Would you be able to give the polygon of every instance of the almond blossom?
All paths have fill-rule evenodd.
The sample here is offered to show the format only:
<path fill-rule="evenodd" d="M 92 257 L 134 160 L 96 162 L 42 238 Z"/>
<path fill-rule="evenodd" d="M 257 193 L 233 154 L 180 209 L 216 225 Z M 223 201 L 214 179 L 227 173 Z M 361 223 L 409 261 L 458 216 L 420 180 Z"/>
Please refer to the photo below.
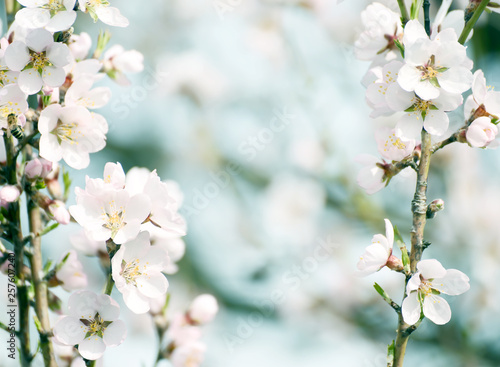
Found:
<path fill-rule="evenodd" d="M 156 298 L 165 295 L 168 287 L 168 281 L 162 273 L 163 269 L 168 262 L 168 255 L 164 250 L 159 247 L 150 245 L 149 232 L 141 232 L 136 238 L 131 241 L 122 244 L 120 248 L 112 258 L 112 273 L 113 279 L 117 288 L 123 295 L 124 301 L 129 309 L 138 314 L 148 312 L 150 308 L 149 299 Z"/>
<path fill-rule="evenodd" d="M 387 91 L 390 86 L 397 81 L 398 73 L 403 64 L 402 62 L 396 60 L 390 62 L 383 66 L 382 71 L 382 78 L 378 79 L 372 83 L 368 85 L 366 92 L 366 99 L 368 104 L 373 110 L 369 117 L 375 118 L 384 115 L 392 115 L 395 111 L 389 107 L 387 96 Z"/>
<path fill-rule="evenodd" d="M 412 325 L 416 323 L 420 318 L 422 313 L 433 322 L 439 325 L 446 324 L 451 318 L 451 311 L 448 303 L 439 295 L 442 293 L 450 295 L 459 295 L 470 289 L 469 279 L 465 274 L 458 270 L 454 269 L 445 269 L 440 262 L 434 259 L 420 261 L 417 265 L 417 272 L 412 276 L 408 282 L 406 291 L 407 295 L 402 304 L 402 312 L 404 320 L 407 324 Z"/>
<path fill-rule="evenodd" d="M 389 263 L 394 270 L 402 270 L 402 265 L 401 261 L 392 255 L 392 251 L 394 240 L 394 230 L 392 224 L 388 219 L 384 219 L 386 228 L 386 235 L 376 234 L 372 239 L 372 244 L 368 246 L 358 262 L 357 267 L 360 275 L 365 276 L 377 272 Z"/>
<path fill-rule="evenodd" d="M 442 90 L 450 93 L 461 94 L 470 88 L 473 74 L 469 71 L 472 67 L 472 61 L 467 57 L 465 47 L 458 43 L 458 38 L 454 30 L 450 28 L 442 31 L 431 41 L 427 35 L 422 25 L 416 20 L 411 20 L 406 24 L 403 40 L 405 48 L 405 65 L 399 70 L 398 83 L 403 89 L 409 92 L 413 92 L 424 101 L 437 98 Z"/>
<path fill-rule="evenodd" d="M 32 31 L 27 35 L 25 43 L 21 41 L 15 41 L 9 45 L 5 52 L 5 61 L 10 70 L 20 71 L 18 80 L 18 84 L 22 91 L 28 94 L 34 94 L 41 90 L 44 85 L 51 87 L 59 87 L 64 83 L 66 75 L 63 68 L 69 63 L 69 49 L 64 43 L 54 42 L 52 34 L 48 31 L 40 28 Z"/>
<path fill-rule="evenodd" d="M 40 143 L 40 156 L 52 162 L 57 162 L 63 159 L 71 167 L 77 169 L 82 169 L 87 167 L 90 161 L 89 154 L 96 152 L 104 148 L 105 144 L 105 137 L 101 120 L 97 120 L 86 108 L 79 106 L 73 106 L 63 107 L 58 104 L 53 104 L 45 108 L 40 115 L 39 123 L 38 127 L 41 134 Z"/>
<path fill-rule="evenodd" d="M 19 88 L 16 84 L 10 84 L 0 89 L 0 129 L 8 129 L 8 116 L 12 114 L 19 116 L 23 115 L 28 110 L 28 106 L 26 96 Z"/>
<path fill-rule="evenodd" d="M 367 7 L 361 14 L 361 19 L 364 26 L 364 30 L 355 43 L 355 53 L 357 58 L 363 60 L 372 60 L 378 55 L 396 48 L 395 44 L 395 40 L 400 40 L 402 36 L 403 32 L 399 15 L 380 3 L 374 2 Z"/>
<path fill-rule="evenodd" d="M 87 277 L 83 269 L 83 265 L 79 260 L 76 251 L 70 250 L 68 253 L 63 255 L 60 261 L 61 261 L 67 256 L 66 262 L 64 263 L 56 273 L 57 279 L 62 283 L 61 287 L 68 292 L 80 289 L 86 288 L 88 283 L 87 281 Z"/>
<path fill-rule="evenodd" d="M 488 146 L 495 147 L 499 144 L 495 140 L 498 133 L 498 127 L 494 124 L 491 121 L 488 117 L 483 116 L 474 120 L 468 127 L 466 133 L 466 138 L 468 143 L 473 147 L 478 147 L 483 148 Z M 491 144 L 495 141 L 496 144 Z"/>
<path fill-rule="evenodd" d="M 90 14 L 94 21 L 100 20 L 104 23 L 111 26 L 123 27 L 127 27 L 129 23 L 128 19 L 122 15 L 118 9 L 110 6 L 110 2 L 107 0 L 78 0 L 80 10 L 84 12 L 88 12 Z"/>
<path fill-rule="evenodd" d="M 474 73 L 472 87 L 472 94 L 467 99 L 464 105 L 464 113 L 466 117 L 469 117 L 479 109 L 478 114 L 480 116 L 489 116 L 493 118 L 500 118 L 500 92 L 494 91 L 493 88 L 487 86 L 483 71 L 482 70 L 478 70 Z"/>
<path fill-rule="evenodd" d="M 201 342 L 194 342 L 192 343 L 184 344 L 174 349 L 170 358 L 172 363 L 173 367 L 196 367 L 200 366 L 203 361 L 204 355 L 206 351 L 206 345 Z"/>
<path fill-rule="evenodd" d="M 400 137 L 396 135 L 396 129 L 382 128 L 377 131 L 375 137 L 377 141 L 378 146 L 378 150 L 382 157 L 390 161 L 399 161 L 408 156 L 412 153 L 415 147 L 416 143 L 414 139 L 407 139 Z"/>
<path fill-rule="evenodd" d="M 119 84 L 124 85 L 129 85 L 130 83 L 125 74 L 130 73 L 137 73 L 143 71 L 144 67 L 143 63 L 144 57 L 141 53 L 135 50 L 126 50 L 120 45 L 114 45 L 107 50 L 104 54 L 103 61 L 104 69 L 108 76 Z"/>
<path fill-rule="evenodd" d="M 197 324 L 205 324 L 211 322 L 214 318 L 218 311 L 219 307 L 216 299 L 213 295 L 209 294 L 203 294 L 196 297 L 192 302 L 187 313 L 190 320 L 191 320 Z"/>
<path fill-rule="evenodd" d="M 77 0 L 19 0 L 17 1 L 26 7 L 16 12 L 16 20 L 21 26 L 29 29 L 34 28 L 44 28 L 52 32 L 56 32 L 69 29 L 76 20 L 76 13 L 73 9 Z"/>
<path fill-rule="evenodd" d="M 376 157 L 366 154 L 364 154 L 357 157 L 356 160 L 357 162 L 362 164 L 363 168 L 359 172 L 357 177 L 357 181 L 358 185 L 362 187 L 368 194 L 372 194 L 379 191 L 386 186 L 386 182 L 385 171 L 381 166 L 382 165 Z"/>
<path fill-rule="evenodd" d="M 120 306 L 109 296 L 104 294 L 98 295 L 90 291 L 79 291 L 71 295 L 68 302 L 68 315 L 63 317 L 55 324 L 53 329 L 54 335 L 58 342 L 65 345 L 78 345 L 78 350 L 82 357 L 89 360 L 95 360 L 101 357 L 104 353 L 106 348 L 120 345 L 124 340 L 126 336 L 126 327 L 124 322 L 118 319 L 120 312 Z"/>

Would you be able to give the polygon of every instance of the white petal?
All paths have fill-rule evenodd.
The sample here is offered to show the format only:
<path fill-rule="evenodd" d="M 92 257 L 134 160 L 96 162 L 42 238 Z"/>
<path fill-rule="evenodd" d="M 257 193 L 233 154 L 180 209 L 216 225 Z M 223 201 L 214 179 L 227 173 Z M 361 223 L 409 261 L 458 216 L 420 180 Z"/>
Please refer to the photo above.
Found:
<path fill-rule="evenodd" d="M 59 67 L 63 67 L 70 63 L 70 53 L 69 49 L 65 44 L 59 43 L 55 43 L 48 47 L 46 56 L 54 66 Z"/>
<path fill-rule="evenodd" d="M 64 82 L 66 78 L 66 74 L 63 68 L 60 67 L 48 66 L 43 69 L 42 73 L 42 77 L 43 81 L 47 86 L 52 87 L 57 87 L 61 86 Z"/>
<path fill-rule="evenodd" d="M 427 33 L 421 23 L 417 20 L 411 20 L 406 23 L 404 30 L 403 43 L 407 46 L 411 45 L 419 39 L 428 39 Z"/>
<path fill-rule="evenodd" d="M 28 47 L 22 42 L 18 41 L 14 41 L 13 43 L 8 46 L 6 50 L 4 55 L 6 63 L 10 70 L 17 71 L 21 71 L 26 65 L 30 61 L 30 57 Z"/>
<path fill-rule="evenodd" d="M 75 317 L 69 316 L 65 316 L 58 321 L 54 326 L 54 333 L 59 341 L 67 345 L 75 345 L 81 342 L 84 338 L 86 334 L 87 328 Z"/>
<path fill-rule="evenodd" d="M 61 11 L 56 14 L 52 17 L 48 23 L 45 28 L 51 32 L 55 32 L 67 30 L 72 26 L 76 19 L 77 15 L 75 11 L 71 10 L 69 11 Z"/>
<path fill-rule="evenodd" d="M 415 87 L 415 94 L 424 100 L 431 100 L 438 97 L 440 93 L 440 89 L 431 84 L 430 80 L 426 80 L 419 82 Z"/>
<path fill-rule="evenodd" d="M 413 112 L 409 113 L 405 113 L 400 119 L 396 126 L 395 130 L 398 137 L 403 137 L 407 139 L 419 139 L 422 129 L 423 125 L 422 124 L 422 120 L 421 116 L 417 116 L 418 113 Z"/>
<path fill-rule="evenodd" d="M 474 97 L 474 98 L 477 102 L 481 104 L 484 103 L 484 99 L 486 98 L 487 93 L 486 80 L 484 76 L 484 74 L 482 70 L 478 70 L 474 73 L 473 77 L 472 90 Z"/>
<path fill-rule="evenodd" d="M 140 314 L 148 312 L 150 308 L 150 305 L 147 298 L 138 292 L 137 288 L 133 287 L 132 288 L 123 293 L 124 302 L 131 311 L 137 314 Z"/>
<path fill-rule="evenodd" d="M 392 224 L 389 220 L 390 219 L 384 219 L 386 228 L 386 236 L 389 247 L 392 250 L 393 245 L 394 241 L 394 230 Z"/>
<path fill-rule="evenodd" d="M 28 69 L 21 72 L 18 79 L 18 84 L 21 90 L 25 93 L 29 95 L 34 94 L 40 91 L 43 85 L 43 81 L 41 76 L 40 76 L 39 72 L 33 69 Z"/>
<path fill-rule="evenodd" d="M 83 340 L 78 346 L 78 350 L 82 357 L 89 360 L 95 360 L 99 358 L 104 354 L 106 347 L 103 341 L 103 339 L 95 335 L 93 335 Z"/>
<path fill-rule="evenodd" d="M 49 23 L 50 19 L 50 11 L 46 9 L 36 8 L 23 8 L 17 12 L 15 18 L 19 25 L 25 28 L 32 29 L 37 28 L 41 28 L 45 26 Z"/>
<path fill-rule="evenodd" d="M 99 7 L 95 9 L 95 11 L 99 19 L 104 23 L 113 26 L 122 27 L 126 27 L 130 24 L 127 18 L 123 16 L 117 8 L 108 6 L 109 7 Z"/>
<path fill-rule="evenodd" d="M 445 276 L 441 278 L 435 278 L 432 282 L 432 288 L 449 295 L 459 295 L 465 292 L 470 289 L 469 279 L 466 274 L 458 270 L 454 269 L 448 269 Z"/>
<path fill-rule="evenodd" d="M 147 297 L 154 298 L 160 297 L 165 294 L 168 288 L 168 282 L 165 276 L 161 273 L 138 277 L 136 280 L 137 282 L 137 287 L 140 292 Z"/>
<path fill-rule="evenodd" d="M 40 28 L 41 29 L 36 29 L 30 32 L 26 37 L 26 45 L 32 50 L 39 53 L 46 50 L 49 46 L 53 44 L 54 42 L 52 34 L 48 31 Z"/>
<path fill-rule="evenodd" d="M 418 292 L 413 292 L 404 299 L 402 306 L 402 312 L 403 318 L 406 324 L 413 325 L 420 319 L 421 311 L 421 307 L 420 303 L 418 299 Z"/>
<path fill-rule="evenodd" d="M 441 88 L 451 93 L 462 93 L 466 91 L 470 88 L 472 81 L 472 74 L 467 68 L 463 67 L 453 67 L 444 72 L 439 74 L 438 79 Z"/>
<path fill-rule="evenodd" d="M 416 101 L 416 97 L 414 92 L 410 92 L 406 91 L 397 83 L 393 83 L 388 87 L 385 95 L 387 103 L 392 110 L 397 111 L 404 111 L 413 105 Z"/>
<path fill-rule="evenodd" d="M 411 277 L 407 284 L 407 288 L 406 290 L 408 296 L 411 292 L 418 290 L 419 287 L 421 283 L 420 276 L 420 272 L 417 272 Z"/>
<path fill-rule="evenodd" d="M 104 330 L 103 335 L 103 340 L 107 347 L 112 347 L 120 345 L 125 339 L 127 334 L 127 328 L 124 322 L 119 320 L 113 322 Z"/>
<path fill-rule="evenodd" d="M 418 271 L 421 273 L 424 279 L 443 278 L 446 274 L 446 270 L 437 259 L 427 259 L 427 260 L 423 260 L 418 263 L 417 266 Z"/>
<path fill-rule="evenodd" d="M 466 137 L 467 141 L 472 147 L 479 148 L 484 147 L 486 146 L 488 142 L 488 138 L 485 132 L 481 127 L 473 125 L 469 126 L 466 132 Z"/>
<path fill-rule="evenodd" d="M 427 132 L 428 132 L 432 135 L 439 136 L 443 135 L 447 131 L 449 124 L 449 119 L 446 113 L 442 111 L 436 110 L 428 110 L 426 117 L 424 121 L 423 126 Z"/>
<path fill-rule="evenodd" d="M 417 86 L 420 82 L 421 77 L 423 73 L 415 67 L 407 64 L 406 64 L 400 69 L 397 81 L 403 90 L 409 91 L 414 91 Z"/>
<path fill-rule="evenodd" d="M 451 310 L 449 304 L 442 297 L 435 295 L 430 295 L 425 298 L 423 304 L 423 309 L 424 315 L 437 325 L 441 325 L 445 324 L 450 321 L 451 317 Z"/>

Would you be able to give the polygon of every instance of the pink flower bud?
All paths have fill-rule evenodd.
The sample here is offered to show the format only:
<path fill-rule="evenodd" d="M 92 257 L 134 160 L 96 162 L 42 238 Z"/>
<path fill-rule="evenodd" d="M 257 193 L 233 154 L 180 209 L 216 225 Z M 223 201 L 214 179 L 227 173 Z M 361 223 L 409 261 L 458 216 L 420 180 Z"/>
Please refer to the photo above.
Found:
<path fill-rule="evenodd" d="M 204 294 L 195 298 L 191 304 L 188 313 L 189 319 L 193 321 L 197 324 L 205 324 L 213 320 L 218 311 L 218 305 L 217 301 L 214 296 L 208 294 Z"/>
<path fill-rule="evenodd" d="M 6 185 L 0 189 L 0 202 L 3 204 L 14 202 L 16 200 L 17 200 L 20 195 L 20 191 L 16 186 Z"/>
<path fill-rule="evenodd" d="M 400 272 L 402 272 L 404 268 L 402 261 L 400 259 L 393 255 L 391 255 L 388 259 L 386 265 L 386 266 L 392 270 Z"/>
<path fill-rule="evenodd" d="M 49 205 L 48 209 L 49 213 L 53 216 L 56 221 L 61 224 L 68 224 L 70 221 L 70 215 L 65 205 L 62 201 L 56 200 Z"/>
<path fill-rule="evenodd" d="M 25 169 L 25 173 L 28 179 L 45 178 L 49 174 L 52 169 L 52 162 L 49 161 L 43 158 L 36 158 L 27 162 Z"/>

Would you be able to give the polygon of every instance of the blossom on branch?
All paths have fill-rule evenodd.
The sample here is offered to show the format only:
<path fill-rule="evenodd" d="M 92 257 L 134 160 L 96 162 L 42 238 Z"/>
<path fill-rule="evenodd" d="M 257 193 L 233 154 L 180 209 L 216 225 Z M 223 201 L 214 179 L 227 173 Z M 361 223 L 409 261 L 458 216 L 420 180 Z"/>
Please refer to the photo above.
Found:
<path fill-rule="evenodd" d="M 19 3 L 25 7 L 17 12 L 15 17 L 20 26 L 30 29 L 35 28 L 44 28 L 51 32 L 56 32 L 66 30 L 72 26 L 76 19 L 77 13 L 73 10 L 77 0 L 18 0 Z"/>
<path fill-rule="evenodd" d="M 407 295 L 402 304 L 402 313 L 405 322 L 410 325 L 414 325 L 420 318 L 422 313 L 433 322 L 439 325 L 446 324 L 451 318 L 451 310 L 448 303 L 439 295 L 442 293 L 450 295 L 459 295 L 465 292 L 470 288 L 469 279 L 465 274 L 458 270 L 454 269 L 445 269 L 440 262 L 434 259 L 420 261 L 417 265 L 417 272 L 412 276 L 408 282 L 406 291 Z"/>

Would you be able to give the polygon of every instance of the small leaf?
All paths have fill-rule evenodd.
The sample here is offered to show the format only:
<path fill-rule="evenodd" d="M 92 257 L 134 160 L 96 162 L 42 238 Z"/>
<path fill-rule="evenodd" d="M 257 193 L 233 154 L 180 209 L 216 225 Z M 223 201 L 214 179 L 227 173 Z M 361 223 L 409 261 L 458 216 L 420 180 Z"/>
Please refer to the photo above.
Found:
<path fill-rule="evenodd" d="M 389 367 L 393 367 L 393 365 L 395 354 L 395 341 L 393 340 L 391 344 L 388 345 L 387 354 L 387 366 Z"/>
<path fill-rule="evenodd" d="M 434 78 L 430 78 L 428 79 L 429 81 L 434 87 L 439 88 L 440 88 L 439 82 L 438 81 L 436 77 L 432 77 Z"/>
<path fill-rule="evenodd" d="M 399 49 L 399 50 L 403 59 L 404 59 L 405 51 L 404 45 L 402 44 L 400 40 L 396 39 L 394 41 L 395 46 Z"/>
<path fill-rule="evenodd" d="M 42 236 L 50 232 L 55 229 L 59 226 L 59 222 L 58 224 L 57 222 L 47 227 L 42 230 L 39 235 Z"/>
<path fill-rule="evenodd" d="M 374 285 L 375 290 L 381 295 L 383 299 L 390 302 L 391 300 L 389 296 L 381 287 L 378 283 L 375 282 Z"/>
<path fill-rule="evenodd" d="M 64 201 L 66 201 L 69 195 L 69 191 L 71 186 L 72 180 L 70 179 L 69 172 L 65 171 L 63 173 L 64 192 Z"/>

